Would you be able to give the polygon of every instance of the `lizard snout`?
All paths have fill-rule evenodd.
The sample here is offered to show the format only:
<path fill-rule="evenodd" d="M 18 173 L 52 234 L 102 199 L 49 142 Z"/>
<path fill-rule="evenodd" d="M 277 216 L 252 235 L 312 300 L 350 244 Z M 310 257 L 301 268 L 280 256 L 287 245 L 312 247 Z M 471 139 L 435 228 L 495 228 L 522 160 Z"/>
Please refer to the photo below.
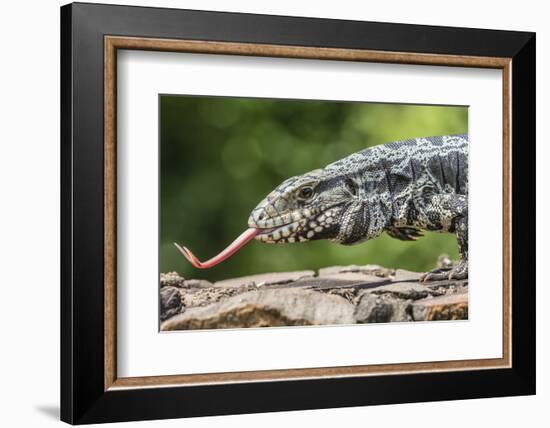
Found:
<path fill-rule="evenodd" d="M 259 203 L 250 214 L 248 221 L 249 227 L 264 228 L 270 228 L 279 226 L 291 222 L 293 219 L 289 212 L 289 205 L 285 198 L 280 195 L 270 195 Z"/>

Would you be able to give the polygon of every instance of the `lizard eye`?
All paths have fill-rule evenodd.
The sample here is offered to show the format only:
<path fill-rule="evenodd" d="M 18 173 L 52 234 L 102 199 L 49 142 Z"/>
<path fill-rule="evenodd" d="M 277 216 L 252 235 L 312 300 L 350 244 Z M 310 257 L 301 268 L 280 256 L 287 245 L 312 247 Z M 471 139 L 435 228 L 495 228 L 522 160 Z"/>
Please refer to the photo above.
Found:
<path fill-rule="evenodd" d="M 314 192 L 312 187 L 308 186 L 304 186 L 298 190 L 298 197 L 301 199 L 305 200 L 309 199 L 313 196 Z"/>

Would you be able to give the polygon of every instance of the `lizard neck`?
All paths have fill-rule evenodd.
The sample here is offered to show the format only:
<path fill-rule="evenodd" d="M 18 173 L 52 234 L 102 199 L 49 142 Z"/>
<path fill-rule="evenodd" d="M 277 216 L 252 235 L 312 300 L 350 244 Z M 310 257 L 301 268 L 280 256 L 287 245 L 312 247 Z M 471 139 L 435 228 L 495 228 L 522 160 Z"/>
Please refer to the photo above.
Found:
<path fill-rule="evenodd" d="M 354 198 L 346 205 L 341 218 L 339 234 L 332 241 L 345 245 L 351 245 L 375 238 L 381 234 L 390 223 L 392 215 L 392 202 L 389 193 L 374 193 L 367 196 Z"/>

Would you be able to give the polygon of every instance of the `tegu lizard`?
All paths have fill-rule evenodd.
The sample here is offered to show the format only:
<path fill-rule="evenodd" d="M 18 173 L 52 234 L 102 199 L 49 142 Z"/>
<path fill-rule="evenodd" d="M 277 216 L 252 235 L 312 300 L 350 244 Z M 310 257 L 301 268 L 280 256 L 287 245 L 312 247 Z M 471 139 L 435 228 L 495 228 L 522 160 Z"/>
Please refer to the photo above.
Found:
<path fill-rule="evenodd" d="M 253 238 L 261 242 L 282 244 L 325 239 L 343 245 L 350 245 L 376 238 L 384 232 L 398 240 L 411 241 L 422 236 L 421 230 L 454 233 L 457 238 L 460 257 L 459 263 L 451 269 L 438 269 L 424 274 L 420 280 L 465 279 L 468 275 L 468 135 L 449 135 L 396 141 L 365 149 L 318 169 L 285 180 L 262 200 L 252 211 L 248 220 L 248 229 L 222 252 L 203 264 L 187 248 L 176 245 L 182 254 L 197 268 L 209 268 L 228 258 Z"/>

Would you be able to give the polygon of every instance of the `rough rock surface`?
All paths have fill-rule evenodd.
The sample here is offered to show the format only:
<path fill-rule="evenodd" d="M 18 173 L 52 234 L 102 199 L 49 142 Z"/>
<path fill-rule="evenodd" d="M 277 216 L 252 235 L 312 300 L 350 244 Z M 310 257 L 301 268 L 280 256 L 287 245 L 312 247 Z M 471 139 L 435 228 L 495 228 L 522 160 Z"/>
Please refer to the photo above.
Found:
<path fill-rule="evenodd" d="M 180 294 L 177 288 L 172 286 L 166 286 L 161 289 L 160 296 L 160 316 L 161 322 L 168 318 L 179 313 L 183 308 L 184 308 Z"/>
<path fill-rule="evenodd" d="M 310 270 L 308 271 L 286 272 L 270 273 L 247 276 L 219 281 L 214 283 L 214 287 L 227 287 L 231 288 L 247 286 L 252 286 L 261 287 L 265 285 L 271 285 L 286 284 L 298 281 L 299 280 L 307 278 L 311 278 L 315 275 L 314 271 Z"/>
<path fill-rule="evenodd" d="M 435 298 L 419 300 L 412 305 L 412 316 L 414 320 L 423 320 L 427 321 L 438 320 L 450 320 L 468 319 L 468 294 L 464 293 L 458 294 L 448 295 Z"/>
<path fill-rule="evenodd" d="M 322 268 L 319 272 L 305 271 L 262 274 L 230 279 L 213 283 L 200 279 L 186 279 L 174 272 L 162 274 L 160 284 L 161 330 L 205 329 L 305 325 L 320 325 L 366 323 L 456 320 L 468 318 L 468 280 L 441 281 L 425 283 L 418 282 L 421 273 L 372 265 L 360 266 L 353 265 Z"/>
<path fill-rule="evenodd" d="M 354 306 L 341 297 L 303 289 L 279 289 L 277 290 L 262 290 L 248 292 L 234 296 L 215 304 L 191 309 L 170 319 L 162 324 L 162 330 L 201 329 L 280 326 L 354 323 Z"/>

